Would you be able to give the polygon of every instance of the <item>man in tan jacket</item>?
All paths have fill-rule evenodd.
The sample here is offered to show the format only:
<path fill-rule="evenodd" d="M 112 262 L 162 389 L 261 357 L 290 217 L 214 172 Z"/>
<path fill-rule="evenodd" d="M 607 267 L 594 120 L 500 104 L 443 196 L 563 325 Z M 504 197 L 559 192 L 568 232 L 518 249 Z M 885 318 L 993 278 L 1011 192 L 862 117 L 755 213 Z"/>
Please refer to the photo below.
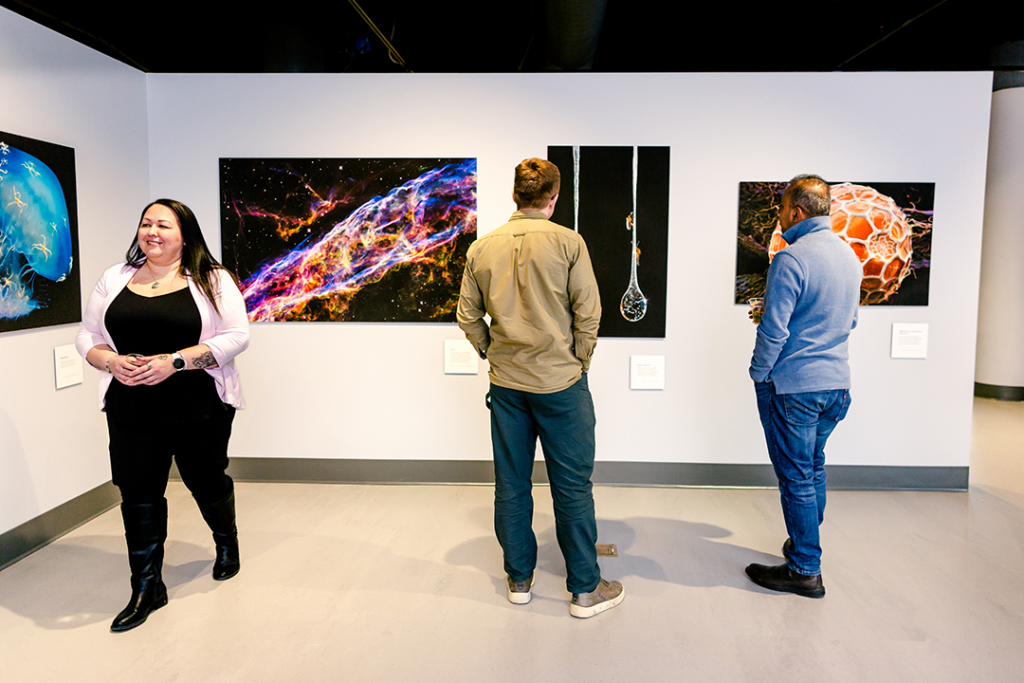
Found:
<path fill-rule="evenodd" d="M 602 580 L 596 556 L 597 534 L 591 480 L 595 455 L 595 415 L 586 377 L 596 343 L 601 311 L 598 290 L 586 244 L 578 234 L 549 221 L 558 198 L 560 175 L 557 167 L 544 159 L 526 159 L 516 167 L 513 197 L 518 209 L 508 223 L 477 240 L 469 249 L 457 315 L 459 325 L 478 352 L 489 361 L 491 426 L 495 471 L 495 530 L 504 554 L 508 600 L 519 605 L 530 602 L 538 547 L 532 528 L 533 501 L 531 481 L 537 437 L 541 439 L 554 506 L 557 539 L 566 562 L 568 591 L 573 594 L 569 614 L 585 619 L 617 605 L 625 597 L 621 583 Z"/>

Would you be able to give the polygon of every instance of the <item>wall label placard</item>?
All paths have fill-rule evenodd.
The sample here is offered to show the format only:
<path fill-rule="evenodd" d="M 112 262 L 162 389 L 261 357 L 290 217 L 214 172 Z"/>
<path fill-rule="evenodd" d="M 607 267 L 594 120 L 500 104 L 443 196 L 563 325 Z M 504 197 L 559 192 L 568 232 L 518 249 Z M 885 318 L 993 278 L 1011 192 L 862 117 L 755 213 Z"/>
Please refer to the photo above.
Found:
<path fill-rule="evenodd" d="M 444 374 L 478 375 L 479 371 L 479 356 L 470 342 L 465 339 L 444 340 Z"/>
<path fill-rule="evenodd" d="M 891 359 L 926 359 L 928 350 L 928 323 L 893 323 L 892 328 L 891 351 Z"/>
<path fill-rule="evenodd" d="M 630 390 L 665 390 L 665 355 L 635 355 L 630 357 Z"/>
<path fill-rule="evenodd" d="M 83 365 L 82 358 L 77 351 L 74 344 L 58 346 L 54 348 L 55 389 L 59 389 L 83 383 Z"/>

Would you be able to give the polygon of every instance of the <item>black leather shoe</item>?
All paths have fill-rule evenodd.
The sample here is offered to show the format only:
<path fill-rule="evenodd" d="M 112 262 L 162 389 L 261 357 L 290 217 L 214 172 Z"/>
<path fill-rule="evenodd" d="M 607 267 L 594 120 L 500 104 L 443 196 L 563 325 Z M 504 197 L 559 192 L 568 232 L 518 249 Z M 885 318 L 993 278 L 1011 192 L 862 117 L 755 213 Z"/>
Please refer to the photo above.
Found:
<path fill-rule="evenodd" d="M 781 550 L 783 557 L 787 560 L 787 564 L 790 560 L 790 553 L 793 548 L 793 542 L 791 538 L 787 538 L 782 547 Z"/>
<path fill-rule="evenodd" d="M 145 622 L 150 613 L 168 604 L 166 588 L 160 577 L 151 577 L 140 580 L 132 579 L 132 595 L 127 606 L 115 617 L 110 628 L 111 632 L 123 632 L 134 628 Z"/>
<path fill-rule="evenodd" d="M 820 575 L 809 576 L 800 574 L 793 571 L 785 564 L 776 566 L 769 566 L 758 564 L 750 564 L 745 571 L 749 578 L 756 584 L 767 589 L 782 592 L 792 593 L 811 598 L 824 598 L 825 591 Z"/>
<path fill-rule="evenodd" d="M 214 580 L 221 581 L 226 580 L 236 575 L 240 569 L 240 560 L 235 515 L 235 503 L 233 491 L 223 499 L 211 504 L 197 503 L 201 513 L 211 530 L 216 548 L 216 555 L 212 572 Z"/>
<path fill-rule="evenodd" d="M 229 537 L 213 534 L 216 546 L 216 557 L 213 568 L 212 575 L 214 580 L 221 581 L 229 579 L 238 574 L 240 567 L 240 560 L 237 536 Z"/>
<path fill-rule="evenodd" d="M 127 606 L 114 619 L 109 630 L 113 632 L 123 632 L 134 628 L 145 622 L 150 613 L 168 604 L 167 590 L 162 580 L 163 545 L 166 539 L 167 519 L 167 508 L 166 499 L 162 498 L 154 503 L 121 503 L 121 509 L 125 530 L 131 576 L 132 594 Z"/>

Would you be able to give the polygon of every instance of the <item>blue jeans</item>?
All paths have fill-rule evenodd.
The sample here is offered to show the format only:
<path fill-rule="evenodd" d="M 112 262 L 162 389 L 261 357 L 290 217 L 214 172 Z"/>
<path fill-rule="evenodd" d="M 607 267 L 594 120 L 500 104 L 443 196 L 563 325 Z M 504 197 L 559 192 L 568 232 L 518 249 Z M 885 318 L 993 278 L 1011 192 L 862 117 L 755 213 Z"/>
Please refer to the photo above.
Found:
<path fill-rule="evenodd" d="M 595 416 L 586 373 L 573 386 L 552 394 L 537 394 L 490 385 L 489 401 L 495 473 L 495 532 L 503 550 L 505 571 L 514 581 L 526 580 L 536 568 L 537 544 L 532 527 L 533 508 L 532 477 L 537 438 L 541 440 L 553 501 L 557 540 L 566 563 L 568 592 L 585 593 L 597 588 L 600 578 L 596 554 L 597 531 L 591 480 L 595 456 Z"/>
<path fill-rule="evenodd" d="M 826 501 L 825 444 L 838 422 L 845 418 L 850 404 L 850 391 L 843 389 L 808 393 L 777 394 L 771 382 L 755 383 L 758 407 L 770 458 L 779 482 L 784 518 L 792 545 L 787 563 L 790 569 L 802 575 L 820 575 L 820 551 L 819 526 L 823 520 Z"/>

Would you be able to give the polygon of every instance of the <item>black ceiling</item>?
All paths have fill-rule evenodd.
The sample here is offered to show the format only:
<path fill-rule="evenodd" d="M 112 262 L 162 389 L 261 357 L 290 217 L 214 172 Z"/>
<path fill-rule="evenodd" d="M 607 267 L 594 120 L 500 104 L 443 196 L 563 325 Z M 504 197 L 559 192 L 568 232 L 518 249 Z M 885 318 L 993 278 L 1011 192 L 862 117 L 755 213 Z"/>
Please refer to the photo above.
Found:
<path fill-rule="evenodd" d="M 281 72 L 528 72 L 580 68 L 554 53 L 556 48 L 579 32 L 578 22 L 544 20 L 552 5 L 599 6 L 605 0 L 524 0 L 516 3 L 455 0 L 449 2 L 361 0 L 359 6 L 394 47 L 406 67 L 399 65 L 349 0 L 293 0 L 261 6 L 251 2 L 180 0 L 166 3 L 74 2 L 67 0 L 0 0 L 1 5 L 143 71 L 156 73 Z M 1024 40 L 1024 3 L 987 0 L 821 0 L 816 3 L 645 2 L 641 0 L 607 0 L 591 70 L 602 72 L 803 71 L 947 71 L 991 69 L 990 49 L 1003 43 Z"/>

